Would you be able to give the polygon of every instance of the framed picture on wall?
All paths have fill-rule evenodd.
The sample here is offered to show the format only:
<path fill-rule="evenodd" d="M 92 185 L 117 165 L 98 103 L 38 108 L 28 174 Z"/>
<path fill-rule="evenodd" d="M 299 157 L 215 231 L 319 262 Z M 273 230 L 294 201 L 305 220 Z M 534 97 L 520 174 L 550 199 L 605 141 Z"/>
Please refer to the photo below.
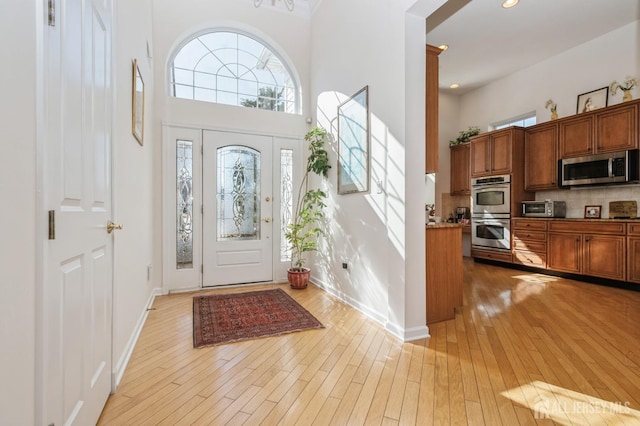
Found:
<path fill-rule="evenodd" d="M 141 146 L 143 145 L 144 137 L 144 83 L 136 59 L 133 60 L 132 97 L 132 133 L 133 135 Z"/>
<path fill-rule="evenodd" d="M 609 87 L 603 87 L 603 88 L 588 92 L 578 95 L 577 102 L 577 112 L 578 114 L 595 110 L 601 108 L 608 106 L 608 93 Z"/>
<path fill-rule="evenodd" d="M 601 217 L 601 206 L 599 205 L 592 205 L 590 206 L 585 206 L 584 217 L 584 218 L 595 219 L 600 219 Z"/>
<path fill-rule="evenodd" d="M 369 178 L 370 170 L 369 157 L 370 135 L 368 100 L 368 87 L 367 85 L 343 103 L 338 106 L 338 194 L 349 194 L 369 191 Z"/>

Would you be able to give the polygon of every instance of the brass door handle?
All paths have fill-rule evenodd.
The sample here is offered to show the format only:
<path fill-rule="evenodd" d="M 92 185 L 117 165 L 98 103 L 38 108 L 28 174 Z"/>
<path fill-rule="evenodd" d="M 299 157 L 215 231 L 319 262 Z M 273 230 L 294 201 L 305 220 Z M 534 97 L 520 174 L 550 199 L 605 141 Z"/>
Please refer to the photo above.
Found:
<path fill-rule="evenodd" d="M 264 221 L 265 223 L 269 223 L 271 222 L 271 218 L 267 217 L 265 219 L 264 217 Z"/>
<path fill-rule="evenodd" d="M 123 227 L 124 226 L 120 224 L 116 224 L 111 221 L 108 221 L 107 226 L 107 231 L 109 234 L 114 230 L 121 230 Z"/>

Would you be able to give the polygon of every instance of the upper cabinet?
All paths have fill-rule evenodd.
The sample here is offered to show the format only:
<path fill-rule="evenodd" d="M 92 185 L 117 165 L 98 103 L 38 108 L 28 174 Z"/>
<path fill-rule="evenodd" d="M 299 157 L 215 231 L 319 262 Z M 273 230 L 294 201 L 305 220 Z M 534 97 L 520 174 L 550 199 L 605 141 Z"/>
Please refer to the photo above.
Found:
<path fill-rule="evenodd" d="M 471 139 L 470 157 L 471 169 L 471 177 L 479 177 L 492 175 L 509 174 L 512 170 L 512 149 L 514 137 L 522 138 L 522 128 L 510 128 L 502 130 L 495 131 L 476 136 Z"/>
<path fill-rule="evenodd" d="M 525 133 L 524 161 L 525 167 L 525 191 L 532 191 L 552 189 L 556 189 L 558 186 L 557 180 L 558 172 L 557 160 L 558 162 L 558 124 L 552 121 L 536 126 L 528 128 Z"/>
<path fill-rule="evenodd" d="M 436 46 L 426 45 L 426 105 L 425 103 L 426 115 L 425 122 L 426 144 L 425 173 L 436 173 L 438 170 L 438 107 L 438 87 L 439 83 L 438 70 L 438 55 L 443 51 Z"/>
<path fill-rule="evenodd" d="M 457 144 L 450 147 L 450 172 L 451 170 L 450 191 L 450 195 L 468 195 L 471 193 L 470 180 L 470 143 Z"/>
<path fill-rule="evenodd" d="M 638 148 L 638 117 L 639 111 L 638 102 L 635 101 L 570 117 L 559 121 L 559 158 L 570 158 L 609 152 L 615 152 Z"/>

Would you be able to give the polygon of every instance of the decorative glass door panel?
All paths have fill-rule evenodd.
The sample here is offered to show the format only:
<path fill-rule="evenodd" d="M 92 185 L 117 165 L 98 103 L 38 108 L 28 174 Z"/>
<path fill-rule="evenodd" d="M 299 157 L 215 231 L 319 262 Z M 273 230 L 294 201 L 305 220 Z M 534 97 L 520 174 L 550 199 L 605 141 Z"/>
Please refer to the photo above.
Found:
<path fill-rule="evenodd" d="M 217 183 L 218 187 L 217 198 L 217 241 L 248 240 L 259 240 L 260 234 L 260 152 L 249 147 L 237 146 L 226 146 L 217 149 Z"/>
<path fill-rule="evenodd" d="M 176 230 L 177 234 L 176 239 L 176 265 L 178 269 L 193 268 L 193 156 L 193 142 L 185 140 L 176 140 L 176 209 Z"/>
<path fill-rule="evenodd" d="M 204 131 L 203 136 L 203 287 L 273 280 L 273 246 L 272 235 L 273 231 L 272 210 L 272 137 L 217 131 Z"/>

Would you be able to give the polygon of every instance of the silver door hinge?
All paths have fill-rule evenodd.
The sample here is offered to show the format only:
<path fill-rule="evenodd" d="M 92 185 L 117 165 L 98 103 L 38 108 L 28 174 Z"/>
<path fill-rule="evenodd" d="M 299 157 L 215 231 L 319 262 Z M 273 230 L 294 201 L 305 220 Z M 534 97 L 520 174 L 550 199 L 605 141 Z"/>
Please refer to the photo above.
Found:
<path fill-rule="evenodd" d="M 204 207 L 202 204 L 201 209 L 201 214 L 204 214 Z"/>
<path fill-rule="evenodd" d="M 201 274 L 205 273 L 204 272 L 204 266 L 205 265 L 201 264 Z"/>
<path fill-rule="evenodd" d="M 55 27 L 56 23 L 55 16 L 55 0 L 48 0 L 48 25 L 52 27 Z"/>
<path fill-rule="evenodd" d="M 48 213 L 48 239 L 51 240 L 55 240 L 55 210 L 49 210 Z"/>

